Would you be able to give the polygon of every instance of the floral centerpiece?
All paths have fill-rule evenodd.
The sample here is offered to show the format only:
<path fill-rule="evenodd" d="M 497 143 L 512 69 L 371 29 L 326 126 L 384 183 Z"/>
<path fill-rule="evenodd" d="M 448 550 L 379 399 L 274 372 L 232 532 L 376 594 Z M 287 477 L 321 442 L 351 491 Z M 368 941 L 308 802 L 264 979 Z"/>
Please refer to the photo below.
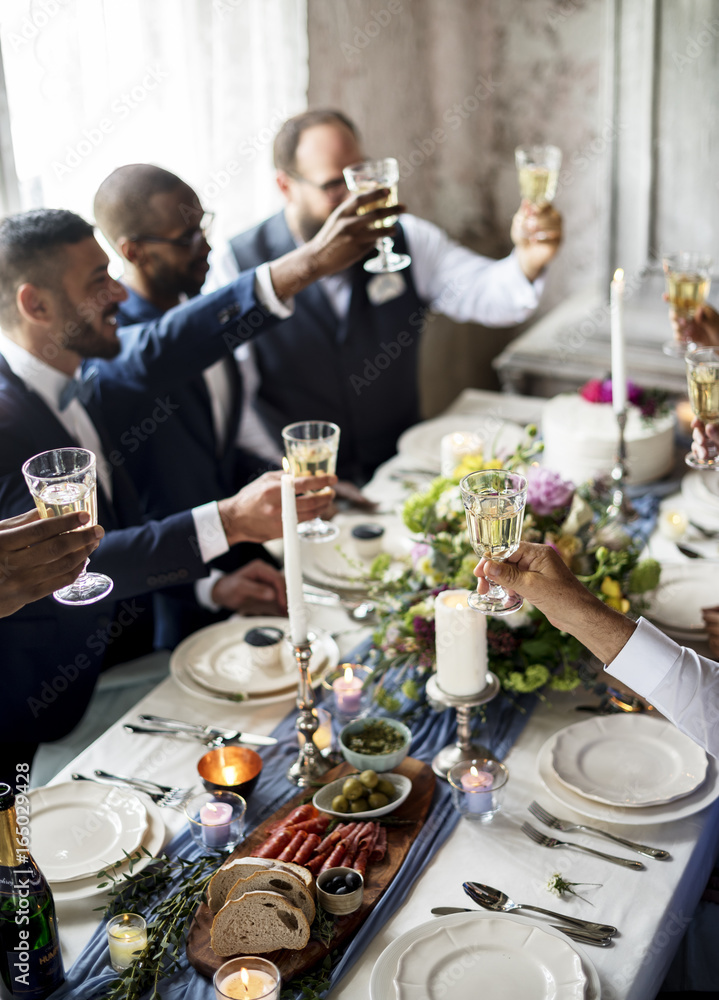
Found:
<path fill-rule="evenodd" d="M 630 380 L 627 383 L 627 398 L 629 403 L 639 409 L 643 420 L 649 421 L 662 416 L 669 412 L 669 393 L 659 389 L 643 389 Z M 611 378 L 602 379 L 590 379 L 578 390 L 582 398 L 591 403 L 611 403 L 613 399 Z"/>
<path fill-rule="evenodd" d="M 437 477 L 425 491 L 412 494 L 404 504 L 403 522 L 418 539 L 400 572 L 385 553 L 376 558 L 369 573 L 375 583 L 374 594 L 379 603 L 380 624 L 374 636 L 375 677 L 381 677 L 375 696 L 381 707 L 394 712 L 411 711 L 424 697 L 424 683 L 435 663 L 434 599 L 445 589 L 473 589 L 477 582 L 472 573 L 478 559 L 471 546 L 459 486 L 460 479 L 470 471 L 498 467 L 523 471 L 529 480 L 522 538 L 552 545 L 581 581 L 602 600 L 624 613 L 639 613 L 644 605 L 641 595 L 657 586 L 660 569 L 655 560 L 638 560 L 642 543 L 602 516 L 605 506 L 589 485 L 579 490 L 552 471 L 531 462 L 542 446 L 535 441 L 536 428 L 530 426 L 515 453 L 504 458 L 485 461 L 478 455 L 464 460 L 452 477 Z M 525 693 L 547 688 L 569 690 L 581 683 L 580 663 L 588 654 L 576 639 L 552 626 L 542 613 L 525 603 L 521 612 L 501 618 L 488 618 L 488 663 L 506 692 Z"/>

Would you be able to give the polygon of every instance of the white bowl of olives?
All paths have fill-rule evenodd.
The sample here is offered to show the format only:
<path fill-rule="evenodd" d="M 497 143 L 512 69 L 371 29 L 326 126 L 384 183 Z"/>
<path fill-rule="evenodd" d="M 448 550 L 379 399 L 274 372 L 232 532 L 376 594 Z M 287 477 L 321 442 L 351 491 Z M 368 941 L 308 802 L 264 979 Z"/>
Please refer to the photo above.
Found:
<path fill-rule="evenodd" d="M 369 770 L 361 773 L 352 774 L 335 780 L 324 786 L 315 793 L 312 802 L 317 809 L 344 820 L 361 820 L 372 819 L 394 812 L 408 797 L 412 788 L 412 781 L 407 777 L 398 773 L 385 772 L 381 774 Z"/>

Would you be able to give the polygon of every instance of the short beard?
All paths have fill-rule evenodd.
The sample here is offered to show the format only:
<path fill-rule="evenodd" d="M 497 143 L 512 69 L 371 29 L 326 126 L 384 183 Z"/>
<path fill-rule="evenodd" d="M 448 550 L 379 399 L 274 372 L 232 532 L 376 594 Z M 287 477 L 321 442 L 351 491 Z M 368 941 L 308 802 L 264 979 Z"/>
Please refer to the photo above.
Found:
<path fill-rule="evenodd" d="M 205 280 L 205 275 L 200 279 L 193 278 L 191 274 L 178 272 L 162 261 L 155 259 L 155 269 L 150 280 L 154 289 L 164 297 L 179 297 L 184 294 L 189 298 L 193 298 L 199 294 Z"/>
<path fill-rule="evenodd" d="M 94 329 L 92 325 L 80 315 L 78 308 L 74 307 L 67 296 L 63 293 L 63 327 L 62 334 L 56 338 L 57 345 L 64 349 L 71 350 L 84 359 L 97 358 L 110 360 L 116 357 L 120 352 L 121 346 L 119 339 L 110 340 Z M 97 307 L 99 312 L 104 316 L 117 314 L 117 304 L 111 306 Z"/>

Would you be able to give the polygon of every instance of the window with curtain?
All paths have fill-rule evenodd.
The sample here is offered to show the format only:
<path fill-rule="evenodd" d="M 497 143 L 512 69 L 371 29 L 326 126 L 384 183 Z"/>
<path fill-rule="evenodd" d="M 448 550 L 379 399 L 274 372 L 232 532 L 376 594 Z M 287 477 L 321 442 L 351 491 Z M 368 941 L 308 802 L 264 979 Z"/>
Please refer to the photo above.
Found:
<path fill-rule="evenodd" d="M 306 0 L 15 0 L 0 7 L 0 28 L 11 141 L 0 146 L 5 173 L 14 158 L 19 204 L 10 208 L 67 207 L 91 219 L 93 196 L 99 184 L 116 166 L 134 162 L 153 162 L 177 173 L 195 188 L 206 207 L 216 212 L 216 239 L 230 236 L 266 216 L 279 205 L 272 169 L 272 140 L 281 121 L 306 107 L 308 69 Z"/>

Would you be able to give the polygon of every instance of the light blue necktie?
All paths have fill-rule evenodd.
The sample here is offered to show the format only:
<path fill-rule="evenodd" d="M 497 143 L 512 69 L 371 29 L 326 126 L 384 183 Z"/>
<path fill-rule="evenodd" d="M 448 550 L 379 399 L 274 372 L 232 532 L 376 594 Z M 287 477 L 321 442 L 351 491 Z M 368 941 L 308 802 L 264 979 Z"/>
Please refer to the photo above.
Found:
<path fill-rule="evenodd" d="M 77 398 L 84 405 L 91 397 L 93 389 L 93 383 L 99 374 L 97 368 L 91 368 L 82 374 L 81 379 L 73 379 L 68 382 L 61 392 L 59 399 L 59 406 L 61 411 L 65 410 L 72 400 Z"/>

